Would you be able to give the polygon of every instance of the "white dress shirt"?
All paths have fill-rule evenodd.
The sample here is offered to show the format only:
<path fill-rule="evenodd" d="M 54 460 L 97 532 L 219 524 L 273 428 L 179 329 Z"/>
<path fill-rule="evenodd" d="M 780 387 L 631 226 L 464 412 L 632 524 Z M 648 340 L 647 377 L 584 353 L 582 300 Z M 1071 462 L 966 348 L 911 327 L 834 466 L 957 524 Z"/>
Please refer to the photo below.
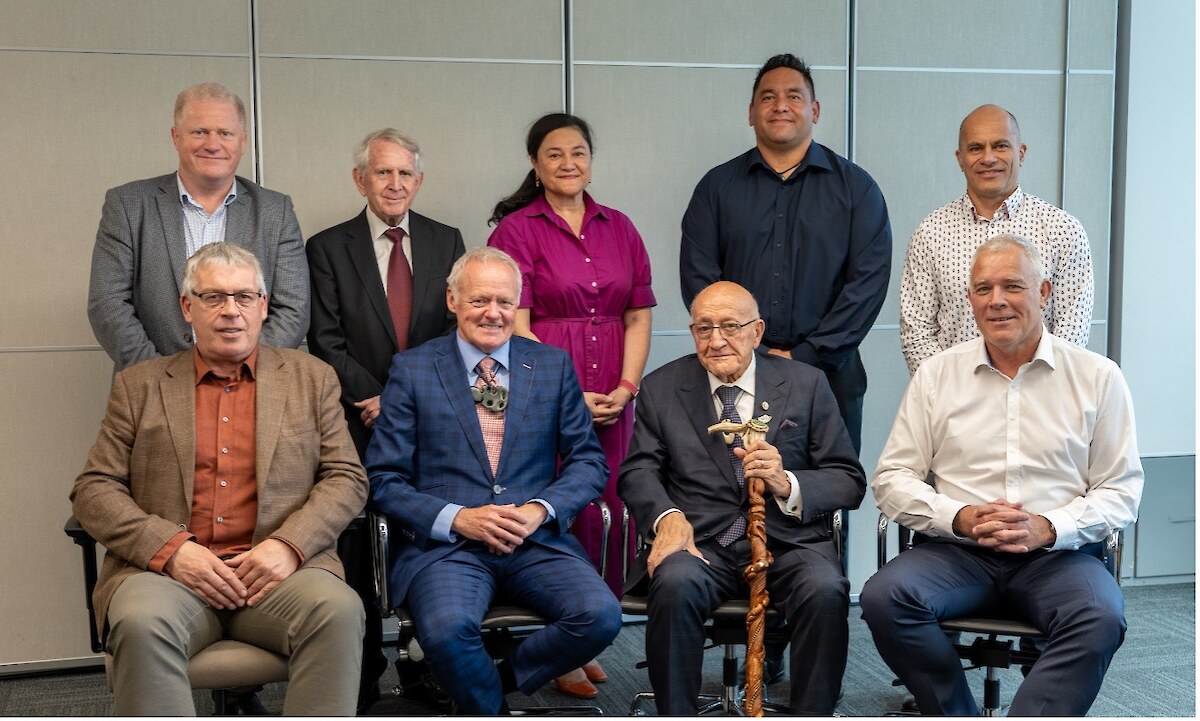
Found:
<path fill-rule="evenodd" d="M 412 254 L 411 235 L 409 231 L 409 213 L 406 212 L 404 216 L 396 226 L 389 226 L 368 207 L 367 212 L 367 217 L 375 252 L 377 263 L 386 294 L 388 278 L 388 268 L 391 252 L 394 244 L 391 239 L 383 234 L 392 227 L 399 227 L 405 232 L 401 242 L 411 273 L 412 263 Z"/>
<path fill-rule="evenodd" d="M 1044 329 L 1033 360 L 1023 365 L 1012 380 L 991 366 L 982 337 L 939 353 L 921 364 L 908 387 L 871 483 L 877 505 L 887 517 L 915 531 L 935 537 L 955 538 L 952 522 L 962 507 L 1003 499 L 1049 519 L 1058 534 L 1052 549 L 1073 549 L 1102 539 L 1112 530 L 1124 527 L 1135 521 L 1144 479 L 1137 448 L 1132 401 L 1121 371 L 1111 360 L 1053 336 Z"/>
<path fill-rule="evenodd" d="M 939 351 L 979 336 L 967 294 L 974 253 L 985 240 L 1003 234 L 1017 234 L 1037 246 L 1050 276 L 1052 293 L 1042 318 L 1054 335 L 1082 346 L 1087 345 L 1094 300 L 1094 285 L 1090 249 L 1086 233 L 1079 221 L 1066 212 L 1035 196 L 1027 195 L 1018 186 L 989 219 L 979 215 L 967 194 L 929 214 L 912 233 L 900 281 L 900 323 L 901 347 L 911 374 L 922 362 Z"/>

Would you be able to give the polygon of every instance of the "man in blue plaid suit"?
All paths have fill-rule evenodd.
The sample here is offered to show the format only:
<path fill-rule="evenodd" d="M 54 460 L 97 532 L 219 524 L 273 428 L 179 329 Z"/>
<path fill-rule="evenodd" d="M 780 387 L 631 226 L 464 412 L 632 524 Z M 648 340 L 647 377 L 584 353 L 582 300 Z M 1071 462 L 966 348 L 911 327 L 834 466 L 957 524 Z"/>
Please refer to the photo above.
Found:
<path fill-rule="evenodd" d="M 556 676 L 583 665 L 610 644 L 619 630 L 621 610 L 568 528 L 575 515 L 602 491 L 609 473 L 570 360 L 561 350 L 512 335 L 521 287 L 520 270 L 508 255 L 494 248 L 476 248 L 456 261 L 448 279 L 447 305 L 457 318 L 457 331 L 395 356 L 366 458 L 373 506 L 398 530 L 389 577 L 392 599 L 408 608 L 434 678 L 466 714 L 496 714 L 507 711 L 504 694 L 517 689 L 529 695 Z M 494 600 L 526 606 L 547 620 L 547 625 L 521 642 L 509 657 L 495 665 L 482 645 L 480 621 Z M 503 429 L 490 438 L 486 429 L 499 419 L 487 415 L 499 411 Z"/>

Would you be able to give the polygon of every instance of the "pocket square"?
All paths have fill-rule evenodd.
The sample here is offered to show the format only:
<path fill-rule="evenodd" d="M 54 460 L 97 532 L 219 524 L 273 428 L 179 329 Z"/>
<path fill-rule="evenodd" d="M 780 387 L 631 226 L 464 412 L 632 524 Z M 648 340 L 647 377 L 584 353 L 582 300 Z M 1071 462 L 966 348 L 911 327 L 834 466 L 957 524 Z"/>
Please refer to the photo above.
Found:
<path fill-rule="evenodd" d="M 793 420 L 785 418 L 780 425 L 779 430 L 785 430 L 799 426 Z"/>

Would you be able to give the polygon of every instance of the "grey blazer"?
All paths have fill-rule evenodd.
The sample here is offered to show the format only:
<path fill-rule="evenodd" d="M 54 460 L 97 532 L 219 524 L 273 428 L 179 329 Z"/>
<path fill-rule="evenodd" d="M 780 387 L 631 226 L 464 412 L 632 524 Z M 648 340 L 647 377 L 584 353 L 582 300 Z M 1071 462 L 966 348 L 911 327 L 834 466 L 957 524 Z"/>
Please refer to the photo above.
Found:
<path fill-rule="evenodd" d="M 88 315 L 94 334 L 119 370 L 149 358 L 176 353 L 192 346 L 193 335 L 180 310 L 179 299 L 187 256 L 183 217 L 174 173 L 123 185 L 107 191 L 93 252 L 88 299 Z M 226 239 L 250 250 L 260 261 L 269 298 L 269 313 L 260 341 L 266 345 L 295 348 L 303 341 L 309 323 L 308 270 L 300 229 L 289 197 L 238 176 L 238 196 L 227 209 Z"/>

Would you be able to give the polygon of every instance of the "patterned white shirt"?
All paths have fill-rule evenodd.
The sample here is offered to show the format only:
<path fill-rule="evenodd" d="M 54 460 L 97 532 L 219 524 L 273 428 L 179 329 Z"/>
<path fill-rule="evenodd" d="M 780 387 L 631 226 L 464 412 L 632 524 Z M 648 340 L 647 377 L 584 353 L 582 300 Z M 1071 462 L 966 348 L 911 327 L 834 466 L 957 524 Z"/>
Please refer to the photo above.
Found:
<path fill-rule="evenodd" d="M 1107 358 L 1057 338 L 1044 330 L 1034 356 L 1010 379 L 991 366 L 982 337 L 935 355 L 920 366 L 906 390 L 871 483 L 877 506 L 891 519 L 919 533 L 953 539 L 952 520 L 964 506 L 1004 499 L 1052 521 L 1058 535 L 1052 550 L 1077 549 L 1135 521 L 1145 479 L 1137 448 L 1132 401 L 1120 368 Z"/>
<path fill-rule="evenodd" d="M 900 346 L 911 374 L 925 360 L 939 351 L 979 336 L 967 293 L 974 252 L 986 240 L 1000 234 L 1016 234 L 1030 241 L 1038 248 L 1050 277 L 1053 292 L 1042 317 L 1053 335 L 1085 347 L 1088 340 L 1094 300 L 1094 286 L 1090 248 L 1085 231 L 1076 218 L 1040 198 L 1026 194 L 1018 187 L 989 219 L 980 216 L 967 194 L 929 214 L 917 227 L 910 240 L 901 279 L 900 304 Z"/>

